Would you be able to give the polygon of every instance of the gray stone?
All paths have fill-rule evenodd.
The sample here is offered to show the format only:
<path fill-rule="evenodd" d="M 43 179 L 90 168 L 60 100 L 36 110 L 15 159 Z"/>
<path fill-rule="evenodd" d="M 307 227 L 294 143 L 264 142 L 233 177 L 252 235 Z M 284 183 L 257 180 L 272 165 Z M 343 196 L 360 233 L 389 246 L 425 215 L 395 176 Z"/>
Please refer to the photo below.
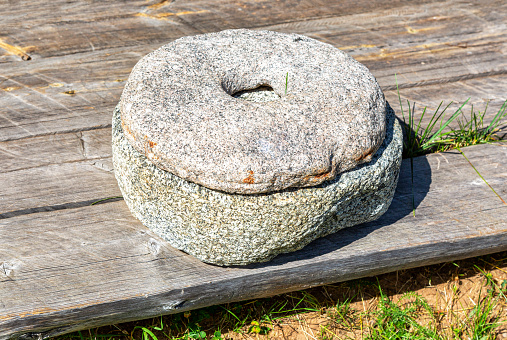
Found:
<path fill-rule="evenodd" d="M 347 227 L 376 219 L 387 210 L 395 190 L 401 161 L 402 141 L 401 130 L 376 81 L 365 67 L 334 47 L 300 35 L 261 31 L 231 30 L 217 33 L 181 38 L 149 54 L 136 65 L 129 79 L 113 117 L 113 159 L 116 176 L 126 202 L 132 212 L 140 221 L 175 247 L 195 256 L 205 262 L 221 265 L 240 265 L 266 261 L 281 253 L 298 250 L 317 238 Z"/>
<path fill-rule="evenodd" d="M 269 260 L 278 254 L 298 250 L 314 240 L 343 228 L 374 220 L 381 216 L 389 207 L 395 190 L 401 162 L 402 142 L 402 132 L 391 108 L 387 104 L 386 135 L 379 149 L 375 152 L 370 161 L 359 166 L 317 186 L 291 189 L 265 194 L 241 195 L 216 191 L 183 179 L 157 167 L 142 153 L 138 152 L 125 137 L 121 122 L 119 107 L 115 110 L 113 118 L 113 159 L 116 177 L 126 202 L 132 212 L 140 221 L 175 247 L 188 253 L 205 262 L 221 265 L 242 265 Z"/>
<path fill-rule="evenodd" d="M 367 68 L 331 45 L 300 35 L 265 31 L 230 30 L 220 32 L 181 38 L 158 49 L 140 60 L 133 70 L 125 87 L 120 103 L 121 118 L 126 137 L 132 146 L 158 167 L 189 181 L 223 192 L 243 194 L 267 193 L 292 188 L 314 186 L 333 179 L 339 174 L 369 160 L 381 144 L 385 135 L 385 100 L 379 85 Z M 273 89 L 253 96 L 263 96 L 263 101 L 242 100 L 241 91 L 246 98 L 253 94 L 248 91 L 263 86 Z"/>

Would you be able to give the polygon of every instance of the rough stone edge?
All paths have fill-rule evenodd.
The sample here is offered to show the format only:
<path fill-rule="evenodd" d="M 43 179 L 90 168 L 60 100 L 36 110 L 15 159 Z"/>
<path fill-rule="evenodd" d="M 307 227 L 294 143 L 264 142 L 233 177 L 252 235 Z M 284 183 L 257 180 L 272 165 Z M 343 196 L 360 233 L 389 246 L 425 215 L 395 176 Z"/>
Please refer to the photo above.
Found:
<path fill-rule="evenodd" d="M 145 64 L 151 65 L 151 61 L 145 59 L 160 53 L 176 42 L 198 42 L 202 39 L 208 39 L 219 36 L 228 37 L 232 35 L 265 34 L 290 37 L 295 41 L 303 41 L 312 43 L 327 49 L 331 49 L 357 67 L 363 69 L 372 80 L 380 95 L 375 100 L 377 110 L 373 111 L 383 114 L 385 110 L 385 98 L 378 83 L 367 67 L 359 62 L 343 51 L 330 44 L 299 34 L 260 30 L 236 29 L 231 29 L 222 31 L 182 37 L 152 52 L 140 60 L 134 68 L 120 100 L 123 126 L 130 143 L 142 154 L 146 156 L 160 168 L 169 171 L 177 176 L 215 190 L 219 190 L 233 194 L 251 194 L 264 193 L 293 188 L 311 187 L 334 178 L 342 172 L 347 171 L 361 164 L 368 162 L 381 144 L 385 134 L 385 125 L 381 130 L 372 146 L 350 157 L 346 157 L 339 162 L 334 161 L 330 164 L 321 164 L 315 168 L 303 169 L 296 175 L 283 171 L 266 174 L 262 171 L 244 168 L 235 164 L 240 170 L 236 176 L 233 171 L 222 171 L 219 176 L 209 178 L 209 169 L 200 167 L 196 168 L 196 164 L 207 164 L 204 160 L 183 168 L 179 163 L 172 163 L 173 156 L 157 152 L 157 144 L 164 145 L 149 136 L 138 132 L 130 126 L 131 120 L 125 118 L 125 109 L 129 104 L 124 105 L 126 91 L 135 72 L 143 68 Z M 340 145 L 354 143 L 354 139 L 346 139 Z M 276 87 L 279 94 L 283 92 L 279 88 L 283 85 L 278 81 Z M 335 156 L 343 153 L 343 149 L 336 149 Z M 144 71 L 143 77 L 152 70 L 148 67 Z M 237 106 L 236 102 L 230 101 L 229 104 Z M 215 96 L 224 91 L 210 94 Z M 233 180 L 228 176 L 234 176 Z M 341 157 L 330 157 L 336 159 Z"/>
<path fill-rule="evenodd" d="M 299 250 L 317 238 L 322 237 L 342 229 L 359 223 L 351 223 L 337 228 L 333 221 L 334 215 L 330 215 L 326 221 L 313 231 L 309 231 L 307 237 L 299 244 L 278 249 L 272 254 L 247 260 L 241 259 L 227 259 L 221 258 L 217 260 L 208 257 L 206 253 L 202 253 L 196 252 L 182 244 L 168 240 L 170 244 L 179 249 L 191 254 L 204 262 L 220 265 L 244 265 L 256 262 L 265 262 L 270 260 L 280 254 Z M 390 191 L 389 196 L 389 200 L 373 215 L 366 220 L 361 221 L 361 223 L 372 221 L 380 217 L 388 208 L 392 200 L 397 183 L 401 161 L 402 140 L 401 133 L 401 128 L 395 117 L 394 113 L 391 108 L 387 106 L 388 115 L 391 117 L 393 128 L 392 138 L 388 145 L 384 142 L 369 163 L 365 163 L 335 179 L 319 185 L 313 188 L 324 188 L 337 184 L 342 176 L 353 177 L 362 171 L 361 169 L 367 167 L 380 158 L 387 147 L 397 147 L 399 150 L 399 156 L 390 167 L 397 172 L 395 178 L 392 183 L 392 187 L 386 189 Z M 196 186 L 198 190 L 209 191 L 219 195 L 236 195 L 217 191 L 206 188 L 194 183 L 186 181 L 170 173 L 156 167 L 144 156 L 140 154 L 130 146 L 135 153 L 137 157 L 142 158 L 147 167 L 154 171 L 161 172 L 174 179 L 185 182 L 187 185 Z M 128 194 L 123 188 L 121 180 L 115 172 L 126 202 L 130 209 L 132 202 Z M 131 209 L 133 215 L 146 225 L 151 224 L 145 217 Z M 292 192 L 298 190 L 304 190 L 309 188 L 283 190 L 282 192 Z M 116 166 L 116 160 L 115 153 L 113 150 L 113 160 Z M 397 141 L 397 145 L 394 145 L 393 141 Z M 376 195 L 372 191 L 371 196 Z M 152 226 L 150 229 L 157 229 Z M 260 194 L 263 195 L 271 195 L 269 194 Z M 398 135 L 398 139 L 394 138 Z M 115 138 L 113 133 L 113 139 Z M 278 192 L 271 194 L 277 194 Z"/>

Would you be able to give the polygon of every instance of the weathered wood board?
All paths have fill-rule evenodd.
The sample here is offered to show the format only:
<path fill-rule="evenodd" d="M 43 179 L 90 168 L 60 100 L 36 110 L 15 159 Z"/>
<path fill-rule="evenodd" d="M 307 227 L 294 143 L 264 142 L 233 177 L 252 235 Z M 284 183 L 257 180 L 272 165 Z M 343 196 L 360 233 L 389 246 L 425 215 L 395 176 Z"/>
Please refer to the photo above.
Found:
<path fill-rule="evenodd" d="M 507 250 L 507 208 L 480 178 L 459 152 L 448 152 L 414 159 L 415 218 L 412 213 L 412 183 L 409 160 L 404 161 L 396 194 L 388 212 L 377 221 L 344 230 L 316 241 L 298 252 L 282 255 L 265 264 L 225 268 L 204 264 L 192 257 L 172 248 L 132 217 L 123 201 L 61 210 L 20 215 L 0 220 L 0 260 L 0 339 L 21 335 L 25 338 L 43 337 L 95 326 L 170 313 L 226 302 L 259 297 L 406 268 L 499 251 Z M 507 143 L 499 145 L 484 145 L 465 148 L 464 152 L 477 169 L 500 196 L 507 197 Z M 111 173 L 109 181 L 115 182 Z"/>
<path fill-rule="evenodd" d="M 97 2 L 91 6 L 87 1 L 68 2 L 64 0 L 57 0 L 49 4 L 42 0 L 36 0 L 26 4 L 17 4 L 10 2 L 0 2 L 0 13 L 2 13 L 2 35 L 9 38 L 4 44 L 10 42 L 19 49 L 11 48 L 9 55 L 3 56 L 0 61 L 21 60 L 25 54 L 33 59 L 67 55 L 127 46 L 136 46 L 156 43 L 161 44 L 182 36 L 238 28 L 259 28 L 276 24 L 287 24 L 315 19 L 346 16 L 367 12 L 375 13 L 381 10 L 393 15 L 400 13 L 397 8 L 409 5 L 406 0 L 383 0 L 372 3 L 366 0 L 348 0 L 337 2 L 321 0 L 279 1 L 261 0 L 231 0 L 211 1 L 207 0 L 179 1 L 156 0 L 152 1 L 135 0 L 124 4 L 113 0 Z M 440 0 L 425 0 L 418 3 L 422 5 L 443 2 Z M 484 4 L 487 9 L 496 3 Z"/>
<path fill-rule="evenodd" d="M 394 73 L 398 74 L 399 86 L 404 89 L 438 84 L 437 89 L 447 89 L 450 83 L 494 76 L 504 85 L 507 80 L 507 32 L 502 28 L 507 17 L 505 1 L 482 1 L 476 4 L 469 4 L 453 0 L 429 2 L 384 1 L 372 6 L 370 2 L 354 1 L 339 2 L 335 4 L 302 1 L 295 7 L 291 1 L 272 2 L 268 1 L 178 1 L 165 1 L 153 7 L 146 3 L 131 2 L 127 4 L 103 2 L 92 6 L 81 2 L 71 5 L 55 2 L 33 1 L 28 7 L 18 8 L 7 3 L 1 9 L 3 42 L 24 49 L 33 46 L 30 61 L 24 61 L 10 48 L 0 63 L 0 106 L 3 112 L 0 116 L 0 141 L 47 134 L 82 130 L 110 126 L 109 114 L 117 103 L 124 84 L 132 68 L 141 57 L 163 44 L 181 36 L 238 27 L 275 30 L 305 34 L 343 49 L 370 68 L 385 91 L 395 90 Z M 478 82 L 466 87 L 475 103 L 494 100 L 490 113 L 494 112 L 505 98 L 505 86 L 492 91 L 488 82 Z M 426 103 L 427 97 L 421 98 L 421 105 L 432 105 L 439 101 L 464 100 L 462 94 L 457 99 L 448 91 Z M 396 102 L 396 96 L 388 92 L 388 100 Z M 38 12 L 29 12 L 32 5 Z M 137 15 L 150 12 L 149 16 Z M 21 16 L 24 21 L 20 29 Z"/>
<path fill-rule="evenodd" d="M 28 2 L 0 1 L 0 340 L 12 337 L 39 338 L 100 325 L 182 311 L 208 305 L 263 296 L 400 269 L 499 251 L 507 249 L 507 207 L 483 182 L 461 154 L 453 152 L 414 159 L 414 191 L 417 216 L 412 215 L 412 183 L 409 166 L 405 160 L 393 206 L 379 221 L 342 231 L 319 240 L 299 252 L 284 255 L 266 264 L 229 269 L 206 265 L 164 243 L 132 217 L 122 200 L 110 200 L 91 206 L 94 201 L 120 195 L 111 167 L 111 114 L 133 65 L 145 54 L 181 36 L 238 28 L 265 29 L 304 34 L 341 48 L 369 67 L 380 83 L 392 107 L 400 114 L 394 74 L 398 76 L 401 97 L 417 103 L 416 119 L 426 104 L 433 111 L 441 101 L 456 101 L 453 109 L 470 97 L 475 108 L 481 110 L 491 102 L 484 122 L 488 123 L 507 97 L 507 30 L 507 2 L 492 0 L 469 3 L 454 0 L 390 1 L 260 0 L 149 0 L 88 2 L 59 0 L 51 1 L 36 0 Z M 507 199 L 507 147 L 506 143 L 462 149 L 502 198 Z"/>

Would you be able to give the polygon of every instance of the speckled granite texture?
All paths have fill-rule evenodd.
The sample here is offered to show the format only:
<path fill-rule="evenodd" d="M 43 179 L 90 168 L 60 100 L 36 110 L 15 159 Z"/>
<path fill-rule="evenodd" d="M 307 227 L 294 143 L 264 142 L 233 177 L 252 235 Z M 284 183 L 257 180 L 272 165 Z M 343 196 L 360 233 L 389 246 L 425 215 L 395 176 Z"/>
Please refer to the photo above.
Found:
<path fill-rule="evenodd" d="M 266 193 L 291 188 L 314 186 L 334 178 L 341 172 L 352 169 L 359 164 L 369 161 L 384 139 L 385 133 L 385 99 L 379 85 L 367 68 L 333 46 L 301 35 L 240 29 L 180 38 L 160 48 L 141 59 L 133 70 L 127 82 L 119 105 L 126 138 L 137 151 L 144 155 L 155 165 L 189 181 L 223 192 L 246 194 Z M 239 92 L 253 89 L 260 86 L 270 86 L 274 91 L 260 103 L 234 97 Z"/>
<path fill-rule="evenodd" d="M 392 199 L 398 178 L 402 148 L 402 131 L 391 109 L 387 104 L 386 137 L 370 161 L 317 186 L 287 190 L 266 194 L 245 195 L 231 194 L 209 189 L 203 186 L 183 179 L 157 167 L 146 157 L 135 149 L 125 137 L 121 124 L 119 107 L 115 110 L 113 118 L 113 159 L 116 177 L 126 202 L 132 212 L 141 222 L 174 246 L 206 262 L 221 265 L 239 265 L 267 261 L 279 254 L 298 250 L 317 238 L 334 232 L 340 229 L 376 219 L 386 211 Z"/>

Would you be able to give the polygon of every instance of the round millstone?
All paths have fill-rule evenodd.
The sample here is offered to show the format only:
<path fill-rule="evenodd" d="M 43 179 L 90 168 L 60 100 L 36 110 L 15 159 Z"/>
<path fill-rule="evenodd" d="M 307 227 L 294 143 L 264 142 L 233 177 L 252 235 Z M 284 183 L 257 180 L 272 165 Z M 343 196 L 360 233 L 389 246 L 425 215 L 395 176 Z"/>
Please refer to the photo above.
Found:
<path fill-rule="evenodd" d="M 402 132 L 393 112 L 387 103 L 385 120 L 386 132 L 385 139 L 369 161 L 359 166 L 317 186 L 285 190 L 273 193 L 250 195 L 232 194 L 211 189 L 181 178 L 154 165 L 146 156 L 131 145 L 122 128 L 119 107 L 115 111 L 113 117 L 113 160 L 117 179 L 125 201 L 134 215 L 145 225 L 166 240 L 173 246 L 192 255 L 205 262 L 220 265 L 245 265 L 250 263 L 267 261 L 279 254 L 298 250 L 314 240 L 344 228 L 377 219 L 388 209 L 395 191 L 401 162 L 402 144 Z"/>
<path fill-rule="evenodd" d="M 147 55 L 138 62 L 127 81 L 119 106 L 125 136 L 131 145 L 158 167 L 186 180 L 213 189 L 234 194 L 256 194 L 317 185 L 333 179 L 339 174 L 369 160 L 384 140 L 386 107 L 385 98 L 376 80 L 366 67 L 335 47 L 301 35 L 240 29 L 180 38 Z M 249 95 L 263 100 L 248 100 Z M 258 88 L 269 89 L 255 93 Z"/>

